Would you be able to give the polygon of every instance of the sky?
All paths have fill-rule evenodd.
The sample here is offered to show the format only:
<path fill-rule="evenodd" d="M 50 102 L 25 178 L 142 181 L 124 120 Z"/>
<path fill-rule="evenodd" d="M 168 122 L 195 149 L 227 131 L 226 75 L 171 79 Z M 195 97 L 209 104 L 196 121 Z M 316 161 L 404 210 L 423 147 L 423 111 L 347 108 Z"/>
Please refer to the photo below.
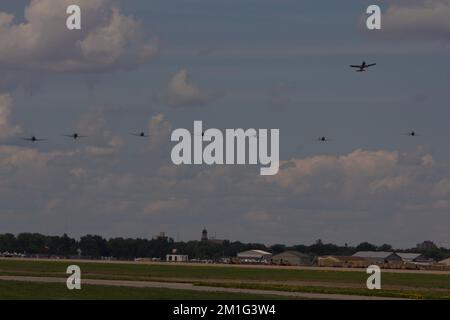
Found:
<path fill-rule="evenodd" d="M 450 89 L 450 0 L 345 1 L 289 0 L 174 0 L 170 1 L 134 0 L 0 0 L 0 197 L 0 233 L 34 232 L 80 236 L 87 234 L 149 238 L 163 231 L 178 240 L 199 240 L 204 227 L 216 238 L 273 244 L 310 244 L 321 238 L 324 242 L 357 244 L 363 241 L 409 248 L 426 239 L 450 247 L 450 129 L 448 125 Z M 193 129 L 193 120 L 202 120 L 205 128 L 280 128 L 281 170 L 276 176 L 259 176 L 259 166 L 174 166 L 171 161 L 171 132 L 177 128 Z M 365 28 L 366 8 L 373 3 L 382 8 L 382 30 L 370 31 Z M 66 6 L 77 3 L 82 9 L 82 31 L 66 29 Z M 356 73 L 348 65 L 376 61 L 377 66 L 364 73 Z M 76 132 L 89 136 L 75 142 L 61 135 Z M 20 139 L 34 135 L 49 140 L 34 144 Z M 149 139 L 138 139 L 129 132 L 149 132 Z M 332 139 L 327 144 L 314 141 L 321 135 Z M 412 129 L 419 134 L 416 138 L 404 135 Z"/>

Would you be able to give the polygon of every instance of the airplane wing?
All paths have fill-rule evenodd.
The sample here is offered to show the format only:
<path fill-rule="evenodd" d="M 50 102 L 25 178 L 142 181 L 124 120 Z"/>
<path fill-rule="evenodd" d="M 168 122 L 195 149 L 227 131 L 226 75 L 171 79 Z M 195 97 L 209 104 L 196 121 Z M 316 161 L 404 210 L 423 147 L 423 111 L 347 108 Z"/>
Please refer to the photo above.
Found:
<path fill-rule="evenodd" d="M 350 65 L 350 67 L 355 68 L 362 68 L 362 66 L 360 65 Z"/>
<path fill-rule="evenodd" d="M 35 141 L 47 141 L 47 139 L 35 139 Z"/>
<path fill-rule="evenodd" d="M 72 135 L 68 135 L 64 134 L 63 136 L 71 138 L 75 137 Z"/>
<path fill-rule="evenodd" d="M 78 138 L 86 138 L 89 136 L 79 135 Z"/>
<path fill-rule="evenodd" d="M 33 139 L 31 138 L 21 138 L 22 140 L 29 141 L 33 141 Z"/>
<path fill-rule="evenodd" d="M 138 137 L 149 137 L 149 135 L 145 134 L 142 136 L 141 134 L 137 133 L 129 133 L 132 135 Z"/>
<path fill-rule="evenodd" d="M 404 133 L 401 135 L 413 137 L 418 136 L 420 136 L 420 134 L 416 133 L 412 134 L 411 132 L 407 132 L 409 133 Z"/>
<path fill-rule="evenodd" d="M 375 66 L 377 64 L 375 63 L 367 65 L 367 67 Z"/>

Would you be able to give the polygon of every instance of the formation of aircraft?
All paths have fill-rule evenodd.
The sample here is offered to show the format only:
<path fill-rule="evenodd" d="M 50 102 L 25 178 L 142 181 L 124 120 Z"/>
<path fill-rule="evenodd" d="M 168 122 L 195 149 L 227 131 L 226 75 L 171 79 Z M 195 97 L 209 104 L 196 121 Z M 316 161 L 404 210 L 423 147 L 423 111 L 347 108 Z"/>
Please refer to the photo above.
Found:
<path fill-rule="evenodd" d="M 376 63 L 368 64 L 364 61 L 363 61 L 361 65 L 350 65 L 350 67 L 358 69 L 355 71 L 358 72 L 363 72 L 367 70 L 365 69 L 369 69 L 368 68 L 376 65 Z"/>
<path fill-rule="evenodd" d="M 76 133 L 70 134 L 65 134 L 62 136 L 76 140 L 79 139 L 84 138 L 88 138 L 88 136 L 86 135 L 79 135 L 81 134 L 74 132 Z M 29 141 L 34 143 L 39 142 L 46 141 L 49 139 L 45 139 L 37 138 L 37 137 L 33 135 L 34 136 L 21 138 L 23 139 L 21 140 Z M 149 137 L 149 135 L 144 132 L 140 132 L 138 133 L 130 133 L 133 135 L 139 137 Z"/>
<path fill-rule="evenodd" d="M 328 142 L 333 140 L 329 138 L 324 136 L 320 136 L 322 137 L 318 137 L 316 140 L 320 142 Z M 412 137 L 416 137 L 420 135 L 415 131 L 411 131 L 404 134 L 405 135 Z"/>
<path fill-rule="evenodd" d="M 37 138 L 36 136 L 32 136 L 28 138 L 22 138 L 22 140 L 29 141 L 33 143 L 44 141 L 46 141 L 49 139 L 45 139 Z M 81 138 L 86 138 L 89 136 L 80 135 L 77 133 L 72 133 L 74 134 L 63 135 L 63 136 L 74 139 L 75 140 Z M 315 139 L 315 140 L 319 142 L 329 142 L 333 140 L 325 136 L 321 136 Z M 131 135 L 139 137 L 149 137 L 149 135 L 144 132 L 139 132 L 141 133 L 131 133 Z M 403 134 L 412 137 L 416 137 L 420 135 L 415 131 L 411 131 Z M 202 137 L 204 136 L 204 132 L 201 133 Z"/>
<path fill-rule="evenodd" d="M 361 72 L 366 71 L 369 67 L 376 66 L 376 63 L 367 64 L 364 60 L 361 65 L 350 65 L 350 67 L 355 68 L 357 72 Z M 35 136 L 32 136 L 28 138 L 22 138 L 22 140 L 30 141 L 30 142 L 34 143 L 43 141 L 47 141 L 47 139 L 42 139 Z M 76 140 L 80 138 L 86 138 L 89 136 L 81 135 L 79 134 L 75 132 L 76 133 L 63 135 L 64 136 Z M 132 135 L 137 137 L 146 138 L 150 136 L 143 131 L 139 132 L 135 132 L 129 133 Z M 322 142 L 328 142 L 333 140 L 325 136 L 321 136 L 316 139 L 317 141 Z M 404 134 L 411 137 L 415 137 L 418 136 L 417 132 L 415 131 L 411 131 Z M 204 130 L 201 134 L 202 138 L 205 134 Z"/>

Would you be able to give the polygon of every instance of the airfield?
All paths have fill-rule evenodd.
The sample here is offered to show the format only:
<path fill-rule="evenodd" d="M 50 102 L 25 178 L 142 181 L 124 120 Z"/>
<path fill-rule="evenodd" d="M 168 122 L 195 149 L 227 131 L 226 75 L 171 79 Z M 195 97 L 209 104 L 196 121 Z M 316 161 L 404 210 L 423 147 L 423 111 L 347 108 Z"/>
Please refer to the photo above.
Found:
<path fill-rule="evenodd" d="M 171 299 L 194 300 L 198 299 L 221 300 L 229 299 L 242 300 L 269 299 L 328 299 L 351 300 L 426 299 L 450 299 L 450 272 L 436 271 L 392 270 L 382 270 L 382 290 L 369 290 L 366 286 L 367 275 L 365 269 L 359 269 L 271 266 L 208 264 L 182 264 L 139 262 L 31 259 L 20 259 L 2 258 L 0 262 L 0 299 Z M 77 264 L 82 270 L 81 280 L 82 286 L 81 290 L 68 290 L 66 286 L 67 266 Z"/>

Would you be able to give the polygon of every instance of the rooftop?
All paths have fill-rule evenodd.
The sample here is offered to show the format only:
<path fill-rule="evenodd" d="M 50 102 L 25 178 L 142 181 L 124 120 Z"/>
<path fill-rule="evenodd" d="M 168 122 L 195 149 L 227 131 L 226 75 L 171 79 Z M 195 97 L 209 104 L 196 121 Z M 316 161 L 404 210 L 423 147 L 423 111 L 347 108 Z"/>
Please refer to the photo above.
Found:
<path fill-rule="evenodd" d="M 396 253 L 392 252 L 374 251 L 359 251 L 353 255 L 354 257 L 371 258 L 383 259 L 387 258 L 392 255 Z"/>
<path fill-rule="evenodd" d="M 423 254 L 417 253 L 397 253 L 397 255 L 398 255 L 404 260 L 413 260 L 418 258 Z"/>
<path fill-rule="evenodd" d="M 307 254 L 296 251 L 291 250 L 285 251 L 280 253 L 274 256 L 276 257 L 277 255 L 284 254 L 288 254 L 296 256 L 300 258 L 309 258 L 311 257 Z"/>

